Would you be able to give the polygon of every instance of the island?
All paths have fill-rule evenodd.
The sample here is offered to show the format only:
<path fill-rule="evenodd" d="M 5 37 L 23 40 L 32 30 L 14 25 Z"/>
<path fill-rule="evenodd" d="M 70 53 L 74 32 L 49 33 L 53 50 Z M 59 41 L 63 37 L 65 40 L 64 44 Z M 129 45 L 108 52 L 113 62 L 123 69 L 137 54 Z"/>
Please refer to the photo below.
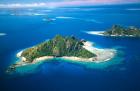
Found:
<path fill-rule="evenodd" d="M 41 43 L 30 48 L 25 49 L 17 53 L 17 57 L 21 60 L 13 64 L 9 67 L 8 68 L 6 72 L 8 72 L 8 73 L 16 70 L 16 68 L 23 66 L 25 66 L 29 64 L 35 64 L 39 62 L 51 60 L 55 58 L 55 59 L 60 58 L 58 59 L 63 59 L 75 61 L 90 62 L 97 62 L 95 63 L 103 62 L 107 61 L 111 59 L 115 56 L 116 50 L 112 49 L 101 49 L 94 47 L 92 42 L 87 41 L 83 39 L 81 39 L 81 40 L 73 36 L 65 36 L 65 37 L 60 35 L 56 35 L 54 38 Z"/>
<path fill-rule="evenodd" d="M 113 25 L 112 28 L 107 31 L 106 30 L 103 34 L 107 36 L 125 36 L 136 37 L 140 37 L 140 29 L 133 26 L 129 26 L 128 28 L 125 28 L 119 25 Z"/>
<path fill-rule="evenodd" d="M 119 25 L 113 25 L 112 28 L 111 28 L 106 31 L 90 31 L 86 33 L 91 34 L 105 36 L 119 37 L 140 37 L 140 29 L 133 26 L 126 27 L 126 28 Z"/>

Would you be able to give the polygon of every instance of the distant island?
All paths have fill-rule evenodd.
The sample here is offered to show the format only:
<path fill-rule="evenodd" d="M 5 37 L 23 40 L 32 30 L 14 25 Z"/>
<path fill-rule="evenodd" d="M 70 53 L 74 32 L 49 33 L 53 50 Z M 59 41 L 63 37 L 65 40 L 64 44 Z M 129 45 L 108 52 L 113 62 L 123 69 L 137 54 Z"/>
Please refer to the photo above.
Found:
<path fill-rule="evenodd" d="M 113 25 L 112 28 L 107 31 L 106 30 L 103 34 L 107 36 L 127 36 L 136 37 L 140 37 L 140 29 L 133 26 L 129 26 L 128 28 L 125 28 L 119 25 Z"/>
<path fill-rule="evenodd" d="M 21 66 L 25 66 L 29 64 L 34 64 L 43 61 L 45 61 L 56 58 L 60 58 L 68 60 L 78 61 L 87 62 L 102 62 L 107 61 L 114 57 L 116 51 L 112 49 L 100 49 L 93 47 L 93 44 L 91 42 L 83 40 L 80 40 L 73 36 L 68 36 L 64 37 L 60 35 L 56 35 L 54 38 L 39 44 L 30 48 L 28 48 L 17 53 L 17 58 L 18 56 L 21 60 L 17 62 L 16 63 L 11 65 L 7 70 L 7 72 L 11 72 L 16 70 L 16 68 Z"/>
<path fill-rule="evenodd" d="M 109 29 L 106 31 L 90 31 L 86 33 L 90 34 L 94 34 L 97 35 L 108 36 L 121 37 L 140 37 L 140 29 L 133 26 L 128 26 L 130 27 L 125 28 L 119 25 L 113 25 L 111 29 Z"/>

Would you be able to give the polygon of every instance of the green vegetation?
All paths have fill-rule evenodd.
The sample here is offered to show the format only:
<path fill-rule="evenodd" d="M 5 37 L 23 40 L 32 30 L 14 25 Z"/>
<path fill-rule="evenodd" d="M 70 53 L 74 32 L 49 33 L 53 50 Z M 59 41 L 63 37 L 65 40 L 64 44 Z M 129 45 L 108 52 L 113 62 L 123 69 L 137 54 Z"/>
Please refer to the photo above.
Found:
<path fill-rule="evenodd" d="M 111 35 L 120 36 L 127 36 L 140 37 L 140 29 L 139 29 L 135 27 L 131 26 L 127 28 L 124 28 L 119 25 L 113 25 L 113 27 L 109 30 L 105 32 L 104 31 L 104 35 L 111 36 Z"/>
<path fill-rule="evenodd" d="M 82 47 L 83 45 L 83 41 L 81 40 L 76 39 L 75 37 L 71 36 L 64 37 L 60 35 L 56 35 L 53 39 L 46 41 L 42 43 L 31 48 L 29 48 L 24 51 L 23 52 L 21 56 L 25 57 L 29 63 L 30 62 L 31 62 L 36 58 L 44 56 L 52 56 L 57 57 L 68 56 L 72 56 L 84 58 L 88 58 L 95 57 L 96 55 L 90 52 Z"/>

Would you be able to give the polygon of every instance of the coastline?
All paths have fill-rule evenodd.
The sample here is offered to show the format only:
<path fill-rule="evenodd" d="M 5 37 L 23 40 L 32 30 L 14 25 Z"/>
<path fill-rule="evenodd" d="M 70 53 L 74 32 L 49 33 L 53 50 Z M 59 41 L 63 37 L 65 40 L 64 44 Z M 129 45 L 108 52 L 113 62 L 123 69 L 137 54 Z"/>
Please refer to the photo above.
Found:
<path fill-rule="evenodd" d="M 103 33 L 106 31 L 84 31 L 88 34 L 95 35 L 105 36 Z"/>
<path fill-rule="evenodd" d="M 97 55 L 96 60 L 92 62 L 94 62 L 98 63 L 108 61 L 112 59 L 115 55 L 116 54 L 116 50 L 112 49 L 102 49 L 94 47 L 92 42 L 88 41 L 86 43 L 85 41 L 83 48 L 84 48 L 93 53 Z"/>
<path fill-rule="evenodd" d="M 5 72 L 9 72 L 8 73 L 15 70 L 17 67 L 27 66 L 28 65 L 40 63 L 51 60 L 55 58 L 69 60 L 77 62 L 88 62 L 92 63 L 91 62 L 95 63 L 99 63 L 108 61 L 112 59 L 115 55 L 116 54 L 116 50 L 112 49 L 101 49 L 94 47 L 92 42 L 88 41 L 82 43 L 84 43 L 83 49 L 84 48 L 89 51 L 97 55 L 96 57 L 88 58 L 83 58 L 72 56 L 65 56 L 59 57 L 49 56 L 45 56 L 34 59 L 32 63 L 31 61 L 31 63 L 26 60 L 26 58 L 21 56 L 21 55 L 24 50 L 23 50 L 19 52 L 18 52 L 16 56 L 20 59 L 19 61 L 9 67 L 9 69 Z"/>
<path fill-rule="evenodd" d="M 23 50 L 19 52 L 18 52 L 16 56 L 21 60 L 15 63 L 18 65 L 15 67 L 20 66 L 24 66 L 22 64 L 26 65 L 30 64 L 34 64 L 45 61 L 51 59 L 55 58 L 52 56 L 45 56 L 34 59 L 33 62 L 30 63 L 26 61 L 26 58 L 21 56 L 21 55 L 24 50 Z"/>
<path fill-rule="evenodd" d="M 135 37 L 137 36 L 131 35 L 108 35 L 102 34 L 106 31 L 86 31 L 87 34 L 95 35 L 104 36 L 117 37 Z"/>
<path fill-rule="evenodd" d="M 93 43 L 88 41 L 86 42 L 84 42 L 84 44 L 83 48 L 87 49 L 89 51 L 97 55 L 97 57 L 89 58 L 83 58 L 71 56 L 72 57 L 67 56 L 59 57 L 49 56 L 45 56 L 34 59 L 32 63 L 27 63 L 28 64 L 34 64 L 40 62 L 45 61 L 50 59 L 59 58 L 70 60 L 78 61 L 87 62 L 97 62 L 95 63 L 103 62 L 107 61 L 111 59 L 115 56 L 116 50 L 110 49 L 101 49 L 94 47 L 93 48 Z M 21 63 L 20 62 L 22 63 L 26 63 L 26 62 L 26 58 L 21 56 L 21 55 L 23 51 L 24 50 L 21 51 L 17 53 L 17 57 L 21 59 L 22 60 L 17 63 Z"/>

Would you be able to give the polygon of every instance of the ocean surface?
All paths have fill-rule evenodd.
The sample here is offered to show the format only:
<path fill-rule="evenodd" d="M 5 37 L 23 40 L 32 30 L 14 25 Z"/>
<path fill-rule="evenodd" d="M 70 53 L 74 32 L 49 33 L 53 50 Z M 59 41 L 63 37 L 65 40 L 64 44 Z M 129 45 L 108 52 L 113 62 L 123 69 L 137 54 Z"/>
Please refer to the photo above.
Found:
<path fill-rule="evenodd" d="M 140 91 L 140 38 L 128 38 L 130 37 L 122 38 L 116 38 L 100 36 L 88 34 L 87 35 L 86 31 L 105 31 L 110 28 L 113 24 L 117 24 L 121 25 L 125 27 L 130 26 L 135 26 L 140 28 L 140 4 L 134 4 L 132 5 L 96 6 L 80 7 L 58 8 L 37 8 L 5 9 L 0 9 L 0 33 L 2 33 L 0 36 L 0 91 Z M 84 39 L 89 41 L 94 42 L 95 46 L 99 48 L 111 48 L 117 50 L 117 54 L 113 59 L 108 62 L 92 64 L 73 63 L 66 60 L 55 60 L 51 62 L 47 62 L 40 64 L 33 65 L 26 67 L 22 67 L 18 69 L 16 73 L 11 75 L 5 74 L 5 71 L 9 65 L 17 61 L 16 54 L 20 51 L 26 48 L 33 46 L 42 42 L 49 39 L 53 38 L 56 34 L 60 34 L 64 36 L 69 36 L 74 35 L 80 39 Z"/>

